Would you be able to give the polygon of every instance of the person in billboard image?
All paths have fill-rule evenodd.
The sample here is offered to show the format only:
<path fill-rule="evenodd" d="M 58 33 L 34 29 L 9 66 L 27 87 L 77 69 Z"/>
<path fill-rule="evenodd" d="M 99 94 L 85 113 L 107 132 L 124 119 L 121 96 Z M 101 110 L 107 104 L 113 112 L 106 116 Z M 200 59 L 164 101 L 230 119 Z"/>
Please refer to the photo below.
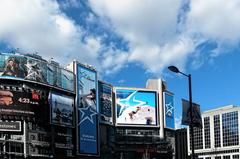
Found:
<path fill-rule="evenodd" d="M 90 93 L 81 97 L 80 102 L 80 107 L 82 107 L 82 108 L 90 106 L 91 107 L 94 109 L 96 109 L 96 90 L 94 89 L 90 89 Z"/>
<path fill-rule="evenodd" d="M 4 76 L 10 76 L 23 78 L 25 75 L 24 71 L 21 69 L 20 68 L 19 61 L 14 57 L 9 57 L 9 58 L 6 63 L 3 74 L 1 75 Z"/>
<path fill-rule="evenodd" d="M 13 100 L 12 97 L 13 99 L 13 94 L 9 91 L 4 91 L 0 90 L 0 105 L 4 106 L 8 106 L 12 104 L 13 104 Z"/>
<path fill-rule="evenodd" d="M 25 79 L 30 80 L 36 81 L 39 82 L 46 82 L 46 78 L 43 75 L 43 73 L 40 67 L 38 62 L 37 61 L 29 60 L 28 61 L 26 65 L 28 72 L 27 70 L 27 74 L 25 78 Z"/>

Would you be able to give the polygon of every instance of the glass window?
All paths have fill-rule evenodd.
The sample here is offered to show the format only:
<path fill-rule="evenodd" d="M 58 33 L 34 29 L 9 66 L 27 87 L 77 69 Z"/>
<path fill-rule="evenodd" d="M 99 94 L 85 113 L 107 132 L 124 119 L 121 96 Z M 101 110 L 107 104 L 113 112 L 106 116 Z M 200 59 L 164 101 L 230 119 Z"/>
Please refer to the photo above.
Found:
<path fill-rule="evenodd" d="M 221 143 L 220 130 L 220 115 L 214 115 L 214 143 L 215 147 L 221 147 Z"/>
<path fill-rule="evenodd" d="M 194 127 L 194 148 L 197 149 L 203 149 L 203 137 L 202 128 L 200 128 Z M 190 139 L 190 150 L 192 146 L 191 141 L 191 136 L 189 133 Z"/>
<path fill-rule="evenodd" d="M 210 135 L 210 117 L 205 117 L 204 120 L 204 130 L 205 144 L 205 148 L 211 148 Z"/>
<path fill-rule="evenodd" d="M 238 111 L 233 111 L 235 112 L 231 112 L 222 114 L 222 124 L 223 142 L 223 146 L 231 146 L 238 145 L 239 143 L 238 125 Z"/>
<path fill-rule="evenodd" d="M 233 159 L 239 159 L 239 155 L 233 155 Z"/>
<path fill-rule="evenodd" d="M 230 158 L 229 154 L 228 156 L 223 156 L 223 159 L 230 159 Z"/>

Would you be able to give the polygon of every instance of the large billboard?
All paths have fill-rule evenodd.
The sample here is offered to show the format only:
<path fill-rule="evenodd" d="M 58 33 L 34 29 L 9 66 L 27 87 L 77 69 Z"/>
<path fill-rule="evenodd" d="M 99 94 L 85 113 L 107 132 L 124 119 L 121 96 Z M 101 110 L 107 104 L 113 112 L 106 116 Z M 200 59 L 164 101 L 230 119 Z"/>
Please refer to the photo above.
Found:
<path fill-rule="evenodd" d="M 22 80 L 26 80 L 43 83 L 46 84 L 61 88 L 70 91 L 74 91 L 74 74 L 71 72 L 58 67 L 54 65 L 50 64 L 43 60 L 37 59 L 31 57 L 18 54 L 8 54 L 0 53 L 0 78 L 8 78 Z"/>
<path fill-rule="evenodd" d="M 78 149 L 78 154 L 85 155 L 99 155 L 99 151 L 98 130 L 98 115 L 97 111 L 98 107 L 98 98 L 95 98 L 98 96 L 97 92 L 97 75 L 96 71 L 86 67 L 78 63 L 74 63 L 76 64 L 77 90 L 77 113 L 78 111 L 77 119 Z"/>
<path fill-rule="evenodd" d="M 122 125 L 124 126 L 128 125 L 157 126 L 157 106 L 157 92 L 155 91 L 146 90 L 138 89 L 120 88 L 116 88 L 115 92 L 116 94 L 116 122 L 118 126 Z"/>
<path fill-rule="evenodd" d="M 44 111 L 47 104 L 45 104 L 47 93 L 47 91 L 35 88 L 32 87 L 24 84 L 23 86 L 21 85 L 17 85 L 5 86 L 1 87 L 0 92 L 0 114 L 13 115 L 18 115 L 32 117 L 38 117 L 39 114 Z"/>
<path fill-rule="evenodd" d="M 174 98 L 173 94 L 166 92 L 164 92 L 164 108 L 165 122 L 165 126 L 166 128 L 175 129 L 175 114 L 174 110 L 175 112 L 174 103 Z"/>
<path fill-rule="evenodd" d="M 103 82 L 99 81 L 98 84 L 99 100 L 99 106 L 100 120 L 102 123 L 113 124 L 113 116 L 112 107 L 113 109 L 112 100 L 112 86 Z"/>
<path fill-rule="evenodd" d="M 62 126 L 73 126 L 73 111 L 74 101 L 73 97 L 67 96 L 57 93 L 51 92 L 49 95 L 49 103 L 51 110 L 51 123 L 54 124 Z"/>

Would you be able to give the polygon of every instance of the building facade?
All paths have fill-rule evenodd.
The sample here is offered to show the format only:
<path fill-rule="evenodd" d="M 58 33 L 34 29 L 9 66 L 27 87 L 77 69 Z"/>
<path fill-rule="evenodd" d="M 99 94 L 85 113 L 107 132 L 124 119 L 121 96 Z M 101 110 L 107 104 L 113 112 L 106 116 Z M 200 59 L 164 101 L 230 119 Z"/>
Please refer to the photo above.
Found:
<path fill-rule="evenodd" d="M 240 111 L 240 107 L 231 105 L 223 107 L 216 109 L 210 110 L 202 113 L 202 118 L 203 128 L 194 128 L 194 138 L 195 154 L 201 159 L 240 159 L 240 140 L 239 135 L 240 129 L 239 125 L 240 121 L 239 117 Z M 191 155 L 191 138 L 189 138 L 189 128 L 188 130 L 188 154 Z"/>
<path fill-rule="evenodd" d="M 113 85 L 98 81 L 97 72 L 92 66 L 82 64 L 74 60 L 66 69 L 61 67 L 57 62 L 44 60 L 41 56 L 34 54 L 4 53 L 0 53 L 0 158 L 18 159 L 27 158 L 54 158 L 58 159 L 65 158 L 78 158 L 129 159 L 133 158 L 140 159 L 155 159 L 159 158 L 170 159 L 175 159 L 175 130 L 174 113 L 173 94 L 167 90 L 167 84 L 160 79 L 154 80 L 149 80 L 145 88 L 118 88 L 118 93 Z"/>

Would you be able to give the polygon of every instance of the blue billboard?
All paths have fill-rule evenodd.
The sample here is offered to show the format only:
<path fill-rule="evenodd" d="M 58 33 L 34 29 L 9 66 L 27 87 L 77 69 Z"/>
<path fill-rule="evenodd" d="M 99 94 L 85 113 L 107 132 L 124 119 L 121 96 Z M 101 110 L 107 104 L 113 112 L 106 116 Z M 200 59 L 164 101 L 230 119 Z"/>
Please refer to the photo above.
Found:
<path fill-rule="evenodd" d="M 98 107 L 97 90 L 97 75 L 96 71 L 88 68 L 82 65 L 77 63 L 76 65 L 77 87 L 77 122 L 78 144 L 78 153 L 82 155 L 99 155 L 98 129 L 98 115 L 97 111 Z"/>
<path fill-rule="evenodd" d="M 164 92 L 164 106 L 165 114 L 164 112 L 165 116 L 165 126 L 166 128 L 175 129 L 175 123 L 174 114 L 175 116 L 174 111 L 174 98 L 172 94 L 170 93 Z"/>
<path fill-rule="evenodd" d="M 157 95 L 156 91 L 152 91 L 136 89 L 122 88 L 117 88 L 116 91 L 116 121 L 117 125 L 140 125 L 147 126 L 145 125 L 152 126 L 157 126 Z"/>

